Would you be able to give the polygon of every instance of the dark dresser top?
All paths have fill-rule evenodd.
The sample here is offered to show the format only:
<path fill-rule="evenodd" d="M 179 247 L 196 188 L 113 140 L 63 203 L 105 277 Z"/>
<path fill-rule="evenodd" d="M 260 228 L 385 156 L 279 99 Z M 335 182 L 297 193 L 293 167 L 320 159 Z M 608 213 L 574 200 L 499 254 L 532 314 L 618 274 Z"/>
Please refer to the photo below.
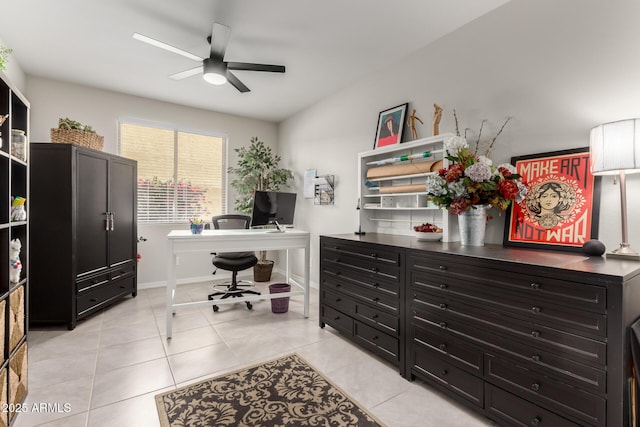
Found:
<path fill-rule="evenodd" d="M 640 274 L 640 262 L 615 259 L 606 259 L 600 256 L 592 257 L 577 253 L 573 253 L 535 249 L 504 247 L 502 245 L 488 244 L 483 247 L 462 246 L 459 242 L 434 242 L 418 241 L 416 237 L 376 233 L 367 233 L 366 235 L 360 236 L 353 234 L 326 235 L 325 237 L 337 238 L 349 241 L 377 244 L 408 249 L 414 249 L 450 255 L 465 256 L 469 262 L 476 261 L 491 260 L 513 264 L 521 264 L 542 270 L 552 274 L 556 271 L 559 275 L 576 274 L 601 275 L 624 280 L 628 280 Z"/>

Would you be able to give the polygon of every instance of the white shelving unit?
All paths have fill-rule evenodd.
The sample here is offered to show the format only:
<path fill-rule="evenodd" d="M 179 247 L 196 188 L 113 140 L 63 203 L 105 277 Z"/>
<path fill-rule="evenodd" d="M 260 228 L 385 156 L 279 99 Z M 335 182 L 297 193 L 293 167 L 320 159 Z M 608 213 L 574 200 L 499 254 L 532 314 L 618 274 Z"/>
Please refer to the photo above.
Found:
<path fill-rule="evenodd" d="M 427 222 L 435 224 L 443 229 L 443 241 L 455 241 L 459 239 L 456 219 L 445 210 L 439 208 L 429 201 L 426 190 L 415 189 L 407 190 L 407 186 L 417 186 L 424 183 L 427 175 L 436 174 L 437 170 L 426 171 L 375 178 L 368 178 L 368 171 L 372 168 L 393 165 L 410 165 L 443 160 L 443 166 L 447 166 L 447 160 L 443 158 L 443 141 L 454 135 L 447 133 L 439 135 L 364 152 L 358 154 L 358 174 L 359 178 L 358 191 L 360 224 L 362 231 L 404 235 L 413 235 L 413 226 Z M 396 161 L 390 159 L 413 155 L 418 158 L 412 160 Z M 400 191 L 395 191 L 389 187 L 406 188 Z M 420 156 L 426 152 L 430 152 L 428 157 Z"/>

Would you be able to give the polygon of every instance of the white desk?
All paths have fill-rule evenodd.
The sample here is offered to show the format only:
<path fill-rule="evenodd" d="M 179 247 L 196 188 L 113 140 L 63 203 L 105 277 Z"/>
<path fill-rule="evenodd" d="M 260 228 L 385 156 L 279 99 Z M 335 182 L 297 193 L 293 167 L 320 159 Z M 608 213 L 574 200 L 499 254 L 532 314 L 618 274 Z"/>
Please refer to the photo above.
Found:
<path fill-rule="evenodd" d="M 243 230 L 205 230 L 199 235 L 194 235 L 188 230 L 173 230 L 168 235 L 167 256 L 167 305 L 166 309 L 167 333 L 167 339 L 172 337 L 172 316 L 176 308 L 219 305 L 249 301 L 265 300 L 303 294 L 304 298 L 304 316 L 309 317 L 309 288 L 310 242 L 309 232 L 293 229 L 288 229 L 284 232 L 275 232 L 271 230 L 253 229 Z M 290 284 L 300 289 L 285 293 L 254 295 L 222 300 L 206 300 L 195 302 L 174 304 L 176 281 L 175 270 L 178 254 L 193 252 L 232 252 L 255 251 L 260 250 L 287 250 L 287 259 L 286 280 Z M 304 249 L 304 281 L 303 286 L 291 278 L 291 249 Z"/>

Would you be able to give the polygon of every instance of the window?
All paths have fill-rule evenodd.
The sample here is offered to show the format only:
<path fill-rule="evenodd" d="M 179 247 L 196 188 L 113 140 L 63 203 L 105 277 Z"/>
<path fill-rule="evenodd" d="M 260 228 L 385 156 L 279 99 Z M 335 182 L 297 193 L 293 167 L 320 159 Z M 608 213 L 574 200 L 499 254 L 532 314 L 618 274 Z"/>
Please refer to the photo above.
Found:
<path fill-rule="evenodd" d="M 224 137 L 157 126 L 128 121 L 120 122 L 119 137 L 119 150 L 121 156 L 137 160 L 138 164 L 138 222 L 143 223 L 160 223 L 183 222 L 191 218 L 209 219 L 212 215 L 218 215 L 226 212 L 226 184 L 225 179 L 226 141 Z"/>

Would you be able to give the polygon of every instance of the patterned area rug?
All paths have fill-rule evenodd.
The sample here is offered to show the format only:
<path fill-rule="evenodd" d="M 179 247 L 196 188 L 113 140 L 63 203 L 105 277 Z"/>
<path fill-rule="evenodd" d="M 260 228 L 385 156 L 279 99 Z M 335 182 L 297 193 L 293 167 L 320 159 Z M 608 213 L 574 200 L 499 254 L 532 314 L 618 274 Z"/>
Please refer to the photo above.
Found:
<path fill-rule="evenodd" d="M 312 367 L 300 355 L 292 354 L 287 356 L 210 379 L 155 396 L 162 427 L 195 426 L 383 426 L 380 421 L 363 409 L 351 398 Z"/>

